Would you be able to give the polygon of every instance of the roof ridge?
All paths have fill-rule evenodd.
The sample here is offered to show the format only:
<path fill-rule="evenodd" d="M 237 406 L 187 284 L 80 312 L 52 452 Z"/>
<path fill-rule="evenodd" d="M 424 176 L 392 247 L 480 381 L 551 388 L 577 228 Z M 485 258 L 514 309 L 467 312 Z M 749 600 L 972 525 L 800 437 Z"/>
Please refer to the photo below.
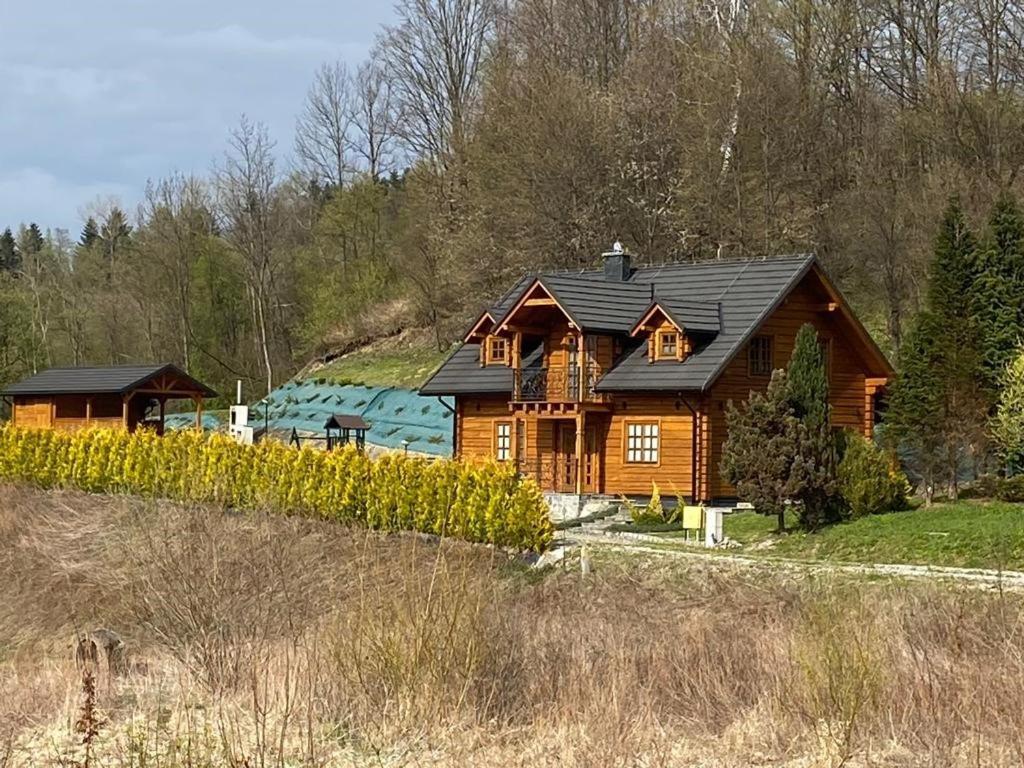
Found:
<path fill-rule="evenodd" d="M 663 262 L 659 264 L 645 264 L 633 266 L 633 274 L 645 270 L 652 270 L 659 271 L 666 268 L 679 267 L 713 265 L 729 265 L 741 263 L 751 263 L 801 259 L 805 259 L 817 256 L 813 250 L 800 252 L 769 254 L 764 254 L 757 256 L 741 256 L 726 258 L 695 259 L 694 258 Z M 566 275 L 602 274 L 602 269 L 594 266 L 584 268 L 574 268 L 531 270 L 525 274 L 534 276 L 549 275 L 561 276 Z"/>

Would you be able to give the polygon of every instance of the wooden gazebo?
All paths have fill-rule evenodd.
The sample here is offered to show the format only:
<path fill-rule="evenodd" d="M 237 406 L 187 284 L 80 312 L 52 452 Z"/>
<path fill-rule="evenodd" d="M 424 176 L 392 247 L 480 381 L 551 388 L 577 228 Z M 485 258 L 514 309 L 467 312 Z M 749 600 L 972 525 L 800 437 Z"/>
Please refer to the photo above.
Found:
<path fill-rule="evenodd" d="M 133 431 L 141 426 L 155 429 L 163 435 L 166 404 L 168 400 L 187 399 L 194 401 L 196 428 L 201 428 L 203 400 L 217 395 L 212 389 L 193 378 L 174 364 L 158 365 L 131 365 L 104 367 L 55 368 L 46 370 L 8 387 L 1 394 L 11 402 L 12 421 L 15 426 L 26 428 L 72 430 L 95 426 L 122 428 Z"/>

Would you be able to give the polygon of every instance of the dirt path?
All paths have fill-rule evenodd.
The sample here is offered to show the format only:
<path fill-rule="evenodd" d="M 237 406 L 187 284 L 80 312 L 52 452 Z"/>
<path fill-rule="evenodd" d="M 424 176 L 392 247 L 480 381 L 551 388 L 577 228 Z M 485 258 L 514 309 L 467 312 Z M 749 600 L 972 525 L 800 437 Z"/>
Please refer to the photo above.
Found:
<path fill-rule="evenodd" d="M 639 555 L 687 560 L 712 565 L 717 564 L 753 568 L 810 573 L 825 573 L 906 578 L 939 581 L 950 581 L 973 587 L 1024 590 L 1024 572 L 940 566 L 882 563 L 877 564 L 806 560 L 767 556 L 755 556 L 723 551 L 713 552 L 696 548 L 691 549 L 660 542 L 655 543 L 616 536 L 566 531 L 563 540 L 572 545 L 586 545 L 592 548 L 604 548 Z"/>

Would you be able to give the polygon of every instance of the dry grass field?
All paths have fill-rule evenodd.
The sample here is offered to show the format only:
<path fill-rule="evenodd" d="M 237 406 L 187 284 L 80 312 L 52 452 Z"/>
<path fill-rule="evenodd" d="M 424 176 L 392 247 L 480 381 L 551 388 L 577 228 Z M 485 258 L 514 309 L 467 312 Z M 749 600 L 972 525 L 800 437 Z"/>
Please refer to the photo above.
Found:
<path fill-rule="evenodd" d="M 0 766 L 385 766 L 944 766 L 1009 766 L 1024 763 L 1024 601 L 1016 595 L 887 582 L 767 579 L 706 564 L 694 571 L 642 560 L 601 560 L 586 580 L 576 571 L 533 572 L 490 549 L 407 536 L 387 537 L 309 520 L 238 514 L 127 499 L 0 488 Z M 71 649 L 75 633 L 101 627 L 118 632 L 127 647 L 123 670 L 98 669 L 90 696 Z"/>

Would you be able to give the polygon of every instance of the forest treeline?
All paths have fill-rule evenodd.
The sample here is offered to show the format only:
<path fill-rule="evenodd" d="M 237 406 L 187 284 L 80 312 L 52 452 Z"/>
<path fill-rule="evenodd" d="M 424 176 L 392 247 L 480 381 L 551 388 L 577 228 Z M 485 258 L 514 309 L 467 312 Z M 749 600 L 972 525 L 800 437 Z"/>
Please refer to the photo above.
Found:
<path fill-rule="evenodd" d="M 52 364 L 111 363 L 141 359 L 175 360 L 218 386 L 241 375 L 260 391 L 285 379 L 311 356 L 348 341 L 413 325 L 430 327 L 439 348 L 447 345 L 468 319 L 524 270 L 591 267 L 614 239 L 625 242 L 640 263 L 816 251 L 888 351 L 897 355 L 929 284 L 928 261 L 943 208 L 957 194 L 968 220 L 982 222 L 1001 195 L 1019 190 L 1024 152 L 1024 4 L 972 0 L 399 0 L 395 24 L 382 30 L 369 58 L 357 66 L 327 61 L 312 79 L 293 137 L 271 137 L 260 123 L 245 119 L 231 132 L 224 156 L 208 174 L 152 180 L 137 211 L 102 205 L 76 235 L 13 222 L 0 244 L 0 381 Z"/>

